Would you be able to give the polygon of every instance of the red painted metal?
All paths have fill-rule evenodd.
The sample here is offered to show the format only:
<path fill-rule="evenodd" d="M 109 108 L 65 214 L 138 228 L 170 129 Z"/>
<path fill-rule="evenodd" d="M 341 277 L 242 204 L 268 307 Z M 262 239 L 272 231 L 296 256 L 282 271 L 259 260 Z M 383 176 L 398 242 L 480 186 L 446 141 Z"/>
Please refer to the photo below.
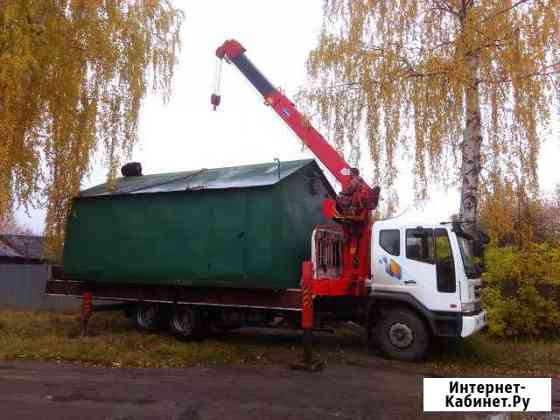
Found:
<path fill-rule="evenodd" d="M 89 291 L 85 291 L 82 296 L 82 301 L 81 324 L 81 335 L 86 337 L 88 330 L 89 321 L 91 317 L 93 309 L 92 303 L 93 299 L 93 294 Z"/>
<path fill-rule="evenodd" d="M 92 303 L 93 297 L 91 292 L 88 291 L 83 293 L 82 300 L 82 320 L 87 320 L 91 316 L 92 310 Z"/>
<path fill-rule="evenodd" d="M 311 261 L 305 261 L 302 265 L 302 326 L 303 329 L 313 329 L 313 293 L 312 289 L 313 281 L 313 267 Z"/>
<path fill-rule="evenodd" d="M 302 318 L 301 316 L 303 333 L 303 348 L 304 352 L 303 359 L 303 365 L 308 367 L 311 370 L 315 370 L 312 365 L 313 358 L 312 355 L 312 342 L 314 319 L 314 312 L 313 301 L 314 297 L 312 289 L 313 285 L 313 264 L 309 261 L 302 262 L 302 277 L 301 281 L 302 299 Z"/>
<path fill-rule="evenodd" d="M 226 58 L 230 59 L 230 60 L 235 58 L 246 51 L 244 47 L 237 41 L 232 39 L 233 40 L 228 40 L 223 43 L 216 51 L 216 56 L 221 59 Z"/>
<path fill-rule="evenodd" d="M 336 208 L 336 201 L 332 199 L 325 199 L 323 203 L 323 213 L 325 217 L 328 220 L 333 220 L 337 213 Z"/>
<path fill-rule="evenodd" d="M 370 261 L 371 211 L 377 207 L 379 196 L 379 187 L 371 188 L 361 177 L 357 169 L 351 167 L 344 159 L 324 138 L 297 109 L 293 103 L 279 90 L 267 85 L 263 87 L 262 80 L 267 80 L 254 68 L 248 70 L 243 66 L 237 66 L 243 73 L 264 96 L 266 104 L 272 107 L 275 111 L 335 177 L 340 182 L 342 189 L 335 202 L 327 199 L 322 210 L 327 217 L 340 223 L 345 237 L 342 253 L 342 274 L 336 279 L 330 278 L 313 278 L 312 289 L 314 294 L 336 296 L 361 296 L 366 293 L 365 280 L 369 277 Z M 234 40 L 228 40 L 216 50 L 216 55 L 221 59 L 241 61 L 246 50 L 240 43 Z"/>
<path fill-rule="evenodd" d="M 304 142 L 307 147 L 314 153 L 341 184 L 343 189 L 347 187 L 352 179 L 351 168 L 345 160 L 341 156 L 321 135 L 297 109 L 293 103 L 279 91 L 275 90 L 264 99 L 288 125 Z"/>
<path fill-rule="evenodd" d="M 313 280 L 313 293 L 316 295 L 339 296 L 363 296 L 366 292 L 366 287 L 365 280 L 370 277 L 370 240 L 372 223 L 370 220 L 357 236 L 348 232 L 348 226 L 342 226 L 345 241 L 342 251 L 342 274 L 335 279 L 329 276 L 316 276 Z"/>

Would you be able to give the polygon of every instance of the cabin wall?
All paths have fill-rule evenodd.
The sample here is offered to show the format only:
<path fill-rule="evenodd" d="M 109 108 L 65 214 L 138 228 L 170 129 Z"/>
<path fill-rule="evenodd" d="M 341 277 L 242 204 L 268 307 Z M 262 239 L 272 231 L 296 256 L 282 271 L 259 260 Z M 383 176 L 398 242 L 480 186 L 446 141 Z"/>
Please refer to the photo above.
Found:
<path fill-rule="evenodd" d="M 275 289 L 299 287 L 302 260 L 309 258 L 311 233 L 314 225 L 325 222 L 321 211 L 324 193 L 312 194 L 308 172 L 304 168 L 291 176 L 272 186 L 253 188 L 103 196 L 76 199 L 69 219 L 64 254 L 64 268 L 66 273 L 76 280 L 162 285 Z"/>

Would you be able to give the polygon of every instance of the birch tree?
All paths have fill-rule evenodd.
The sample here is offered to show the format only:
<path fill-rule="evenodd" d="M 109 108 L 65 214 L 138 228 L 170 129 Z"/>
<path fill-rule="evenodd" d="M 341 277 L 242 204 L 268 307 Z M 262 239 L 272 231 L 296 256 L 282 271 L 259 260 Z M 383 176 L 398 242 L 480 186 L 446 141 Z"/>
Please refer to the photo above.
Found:
<path fill-rule="evenodd" d="M 166 0 L 121 0 L 101 1 L 79 0 L 0 0 L 0 220 L 15 205 L 45 204 L 47 209 L 46 228 L 51 254 L 60 249 L 69 201 L 79 190 L 81 181 L 90 169 L 93 153 L 100 149 L 106 158 L 109 179 L 113 179 L 122 157 L 127 155 L 137 140 L 137 125 L 141 102 L 149 89 L 160 92 L 167 100 L 179 45 L 179 31 L 184 16 Z"/>
<path fill-rule="evenodd" d="M 460 218 L 471 223 L 471 229 L 478 216 L 482 177 L 500 179 L 509 177 L 517 181 L 530 191 L 538 190 L 537 167 L 541 136 L 547 130 L 560 89 L 558 74 L 560 70 L 560 0 L 325 0 L 323 29 L 317 46 L 308 57 L 308 72 L 313 86 L 302 94 L 311 109 L 316 109 L 339 147 L 350 146 L 360 156 L 360 140 L 365 136 L 377 180 L 388 187 L 394 182 L 401 153 L 408 152 L 414 157 L 415 190 L 418 196 L 425 196 L 429 181 L 460 186 Z"/>

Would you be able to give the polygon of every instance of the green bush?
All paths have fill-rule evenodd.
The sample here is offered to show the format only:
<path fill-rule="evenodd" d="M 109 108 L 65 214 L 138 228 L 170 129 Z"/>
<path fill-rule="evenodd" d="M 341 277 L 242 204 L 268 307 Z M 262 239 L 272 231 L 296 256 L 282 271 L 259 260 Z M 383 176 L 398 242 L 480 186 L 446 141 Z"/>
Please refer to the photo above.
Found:
<path fill-rule="evenodd" d="M 525 336 L 529 337 L 558 335 L 560 328 L 560 248 L 546 243 L 531 243 L 522 249 L 514 247 L 501 247 L 491 246 L 486 250 L 485 257 L 487 272 L 483 274 L 484 286 L 482 292 L 482 302 L 488 314 L 490 333 L 497 336 L 508 336 L 512 337 Z"/>

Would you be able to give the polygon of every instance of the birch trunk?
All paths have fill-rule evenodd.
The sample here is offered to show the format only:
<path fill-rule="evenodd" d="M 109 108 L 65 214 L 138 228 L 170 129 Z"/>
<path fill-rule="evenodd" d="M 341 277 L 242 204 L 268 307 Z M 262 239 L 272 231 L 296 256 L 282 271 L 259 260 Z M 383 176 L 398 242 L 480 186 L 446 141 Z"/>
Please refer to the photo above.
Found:
<path fill-rule="evenodd" d="M 481 115 L 479 97 L 478 65 L 479 61 L 477 55 L 473 54 L 468 59 L 469 83 L 465 89 L 466 115 L 466 123 L 461 151 L 462 157 L 461 171 L 460 174 L 462 180 L 460 210 L 459 216 L 462 221 L 467 221 L 463 228 L 468 232 L 472 232 L 475 230 L 478 217 L 479 189 L 481 162 L 481 145 L 482 141 L 481 128 Z"/>

